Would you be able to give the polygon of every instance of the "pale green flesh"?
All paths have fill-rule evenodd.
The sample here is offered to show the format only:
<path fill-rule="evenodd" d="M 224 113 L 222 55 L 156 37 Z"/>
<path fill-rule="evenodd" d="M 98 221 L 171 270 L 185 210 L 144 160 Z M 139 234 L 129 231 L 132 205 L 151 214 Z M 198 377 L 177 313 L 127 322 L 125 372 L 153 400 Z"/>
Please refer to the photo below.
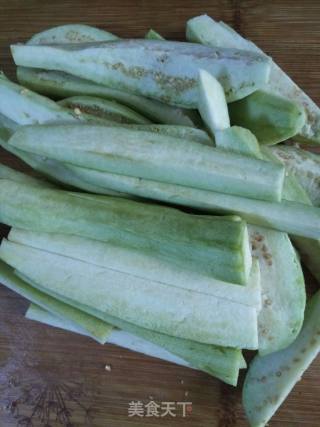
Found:
<path fill-rule="evenodd" d="M 164 37 L 162 37 L 159 33 L 152 29 L 150 29 L 145 35 L 145 39 L 154 40 L 165 40 Z"/>
<path fill-rule="evenodd" d="M 320 158 L 319 154 L 312 153 L 302 149 L 289 146 L 285 146 L 279 145 L 271 149 L 273 154 L 285 165 L 287 170 L 293 174 L 305 190 L 310 198 L 313 205 L 320 206 Z"/>
<path fill-rule="evenodd" d="M 0 163 L 0 179 L 4 179 L 9 180 L 20 183 L 31 184 L 29 185 L 34 185 L 45 188 L 53 188 L 54 186 L 47 182 L 37 178 L 35 178 L 19 171 L 13 169 L 5 165 Z"/>
<path fill-rule="evenodd" d="M 74 112 L 60 106 L 52 100 L 14 83 L 6 79 L 0 79 L 0 113 L 17 124 L 21 125 L 51 123 L 89 123 L 91 122 L 96 123 L 117 125 L 112 121 L 85 114 L 78 115 Z"/>
<path fill-rule="evenodd" d="M 174 105 L 187 108 L 197 108 L 198 102 L 198 70 L 202 68 L 213 74 L 220 81 L 224 88 L 228 102 L 240 99 L 262 87 L 268 80 L 270 68 L 270 60 L 263 55 L 230 49 L 210 48 L 189 43 L 153 40 L 126 40 L 122 41 L 84 44 L 57 45 L 53 46 L 47 45 L 32 46 L 24 45 L 11 45 L 11 51 L 16 65 L 62 71 L 100 84 L 153 98 Z"/>
<path fill-rule="evenodd" d="M 144 131 L 117 127 L 91 126 L 53 125 L 51 126 L 34 126 L 22 127 L 9 139 L 9 145 L 22 150 L 78 166 L 87 167 L 102 171 L 121 174 L 175 184 L 224 193 L 233 194 L 259 199 L 280 201 L 284 176 L 284 166 L 228 152 L 189 141 Z"/>
<path fill-rule="evenodd" d="M 293 342 L 300 330 L 303 322 L 306 297 L 303 273 L 299 260 L 287 234 L 260 227 L 248 225 L 252 256 L 258 258 L 261 274 L 262 307 L 258 316 L 258 330 L 259 354 L 264 355 L 283 349 Z M 222 141 L 216 133 L 215 138 L 217 143 L 225 146 L 243 153 L 247 151 L 252 155 L 262 158 L 266 152 L 270 158 L 269 150 L 265 148 L 261 153 L 255 137 L 247 129 L 233 127 L 220 132 L 225 137 Z M 285 178 L 286 184 L 289 177 Z M 291 190 L 295 190 L 292 185 Z"/>
<path fill-rule="evenodd" d="M 253 256 L 258 257 L 261 271 L 262 307 L 258 317 L 259 345 L 259 352 L 261 355 L 268 354 L 283 349 L 293 342 L 300 330 L 303 322 L 306 297 L 305 292 L 305 286 L 303 274 L 298 257 L 290 241 L 288 236 L 284 233 L 250 225 L 249 230 Z"/>
<path fill-rule="evenodd" d="M 135 111 L 114 101 L 106 100 L 98 97 L 80 96 L 74 96 L 58 102 L 61 106 L 72 110 L 93 115 L 105 119 L 117 122 L 123 124 L 149 124 L 151 122 Z"/>
<path fill-rule="evenodd" d="M 44 70 L 22 67 L 17 67 L 17 77 L 19 82 L 23 85 L 35 91 L 48 96 L 64 98 L 65 97 L 84 95 L 95 96 L 105 99 L 115 100 L 131 108 L 144 116 L 157 123 L 187 126 L 194 126 L 198 125 L 200 121 L 198 115 L 193 110 L 185 110 L 167 105 L 161 102 L 142 97 L 134 94 L 100 85 L 62 72 Z"/>
<path fill-rule="evenodd" d="M 318 106 L 302 91 L 278 65 L 272 62 L 270 76 L 266 89 L 271 92 L 285 97 L 299 104 L 306 112 L 306 122 L 296 137 L 305 141 L 315 143 L 320 143 L 320 114 Z M 222 22 L 217 22 L 205 15 L 190 19 L 187 24 L 187 40 L 202 43 L 209 46 L 214 46 L 226 48 L 236 48 L 258 53 L 264 53 L 254 43 L 242 37 L 230 27 Z"/>
<path fill-rule="evenodd" d="M 254 134 L 247 129 L 237 126 L 233 126 L 226 129 L 220 130 L 215 132 L 215 145 L 221 149 L 237 153 L 256 158 L 263 159 L 258 142 Z"/>
<path fill-rule="evenodd" d="M 154 337 L 155 345 L 148 342 L 143 339 L 121 330 L 115 330 L 107 323 L 92 315 L 88 314 L 49 295 L 34 287 L 29 285 L 13 273 L 12 269 L 4 263 L 0 262 L 0 279 L 3 284 L 31 301 L 41 305 L 41 308 L 32 304 L 33 309 L 28 311 L 32 318 L 41 315 L 43 316 L 38 320 L 44 321 L 47 316 L 43 317 L 49 311 L 56 321 L 62 322 L 62 326 L 80 333 L 88 335 L 102 343 L 107 342 L 115 344 L 156 357 L 159 357 L 174 363 L 178 363 L 187 366 L 191 365 L 183 359 L 184 348 L 189 350 L 185 355 L 187 358 L 189 355 L 196 369 L 203 369 L 212 375 L 221 368 L 220 380 L 221 379 L 236 386 L 237 376 L 237 364 L 241 368 L 245 367 L 245 362 L 239 350 L 231 349 L 225 349 L 208 345 L 204 345 L 193 343 L 171 337 L 168 338 L 168 345 L 174 352 L 179 346 L 180 340 L 183 346 L 180 349 L 181 356 L 176 356 L 157 345 L 157 335 L 159 335 L 158 340 L 166 342 L 166 336 L 154 333 Z M 153 336 L 152 331 L 148 335 Z M 225 360 L 221 360 L 224 354 Z"/>
<path fill-rule="evenodd" d="M 172 287 L 160 282 L 155 282 L 113 270 L 99 267 L 80 261 L 11 242 L 3 241 L 0 250 L 0 258 L 26 276 L 34 283 L 39 283 L 47 289 L 67 298 L 89 306 L 94 309 L 150 330 L 203 343 L 252 349 L 257 348 L 257 314 L 255 309 L 244 305 L 234 303 L 207 295 Z M 37 265 L 36 271 L 33 265 Z"/>
<path fill-rule="evenodd" d="M 319 315 L 320 307 L 320 292 L 318 292 L 308 303 L 303 327 L 297 339 L 287 348 L 281 351 L 264 357 L 256 356 L 250 365 L 243 388 L 243 404 L 251 427 L 264 427 L 288 395 L 294 386 L 298 381 L 320 351 L 320 319 Z"/>
<path fill-rule="evenodd" d="M 220 347 L 174 337 L 148 330 L 93 309 L 84 304 L 80 304 L 72 300 L 62 298 L 67 303 L 78 308 L 91 315 L 105 321 L 122 330 L 144 339 L 154 344 L 187 361 L 192 366 L 218 378 L 227 383 L 236 386 L 237 382 L 239 370 L 247 366 L 240 350 L 233 348 Z M 54 292 L 50 292 L 50 295 L 60 300 L 61 296 Z M 43 292 L 45 290 L 41 285 L 32 283 Z M 29 283 L 31 281 L 27 278 L 23 277 L 19 272 L 15 272 Z"/>
<path fill-rule="evenodd" d="M 302 128 L 306 120 L 305 110 L 297 104 L 285 98 L 263 91 L 259 90 L 245 98 L 229 105 L 230 120 L 232 124 L 245 127 L 252 131 L 257 138 L 260 144 L 267 145 L 272 145 L 284 141 L 297 135 Z"/>
<path fill-rule="evenodd" d="M 250 273 L 251 263 L 246 224 L 237 218 L 204 216 L 186 214 L 175 209 L 140 203 L 120 198 L 89 195 L 56 190 L 45 190 L 0 179 L 0 214 L 1 222 L 16 227 L 32 230 L 56 233 L 73 234 L 108 242 L 121 242 L 122 245 L 148 252 L 175 265 L 212 277 L 233 283 L 246 284 Z"/>
<path fill-rule="evenodd" d="M 10 232 L 8 239 L 13 242 L 31 246 L 35 248 L 76 259 L 102 267 L 124 272 L 136 276 L 155 281 L 159 280 L 159 271 L 161 271 L 161 281 L 172 286 L 218 297 L 227 300 L 254 307 L 259 311 L 261 307 L 260 273 L 258 263 L 254 262 L 247 286 L 238 286 L 212 279 L 191 271 L 185 271 L 150 255 L 114 244 L 104 243 L 76 236 L 72 236 L 34 232 L 13 228 Z"/>
<path fill-rule="evenodd" d="M 96 28 L 92 26 L 81 24 L 69 24 L 67 25 L 63 25 L 51 28 L 33 35 L 27 43 L 29 45 L 37 45 L 57 43 L 79 43 L 99 41 L 108 41 L 120 39 L 117 36 L 109 32 Z"/>
<path fill-rule="evenodd" d="M 199 96 L 198 109 L 205 124 L 206 124 L 212 135 L 217 131 L 226 129 L 230 127 L 230 122 L 227 104 L 223 88 L 219 82 L 211 74 L 204 70 L 199 70 Z"/>
<path fill-rule="evenodd" d="M 0 261 L 0 282 L 4 285 L 22 296 L 59 316 L 64 316 L 71 322 L 76 325 L 78 325 L 92 337 L 101 343 L 105 342 L 113 327 L 103 321 L 74 308 L 34 288 L 26 283 L 14 274 L 14 271 L 6 264 Z"/>

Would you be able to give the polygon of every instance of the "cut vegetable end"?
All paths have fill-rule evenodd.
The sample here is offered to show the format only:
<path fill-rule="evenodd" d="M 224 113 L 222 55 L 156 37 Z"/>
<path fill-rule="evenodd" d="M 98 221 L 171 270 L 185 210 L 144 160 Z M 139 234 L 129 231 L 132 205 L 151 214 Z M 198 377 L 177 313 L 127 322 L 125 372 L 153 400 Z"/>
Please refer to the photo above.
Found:
<path fill-rule="evenodd" d="M 230 124 L 228 109 L 226 100 L 223 88 L 219 82 L 211 74 L 204 70 L 199 70 L 199 101 L 198 108 L 201 116 L 207 126 L 213 135 L 217 131 L 229 128 Z"/>

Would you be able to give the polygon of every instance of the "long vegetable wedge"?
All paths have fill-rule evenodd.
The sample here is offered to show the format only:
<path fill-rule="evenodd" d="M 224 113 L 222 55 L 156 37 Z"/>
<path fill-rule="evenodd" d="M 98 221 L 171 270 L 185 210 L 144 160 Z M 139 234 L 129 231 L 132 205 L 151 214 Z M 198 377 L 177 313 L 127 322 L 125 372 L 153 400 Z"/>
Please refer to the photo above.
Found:
<path fill-rule="evenodd" d="M 241 216 L 249 223 L 266 227 L 296 235 L 316 239 L 320 238 L 320 212 L 319 208 L 304 205 L 298 202 L 291 202 L 284 200 L 280 203 L 274 203 L 202 190 L 172 184 L 168 184 L 116 174 L 107 173 L 89 169 L 69 166 L 73 172 L 78 172 L 79 177 L 87 182 L 117 191 L 134 195 L 140 197 L 153 199 L 177 205 L 185 206 L 198 209 L 203 212 L 214 213 L 235 213 Z"/>
<path fill-rule="evenodd" d="M 320 156 L 305 150 L 291 146 L 279 145 L 271 148 L 272 153 L 285 165 L 287 170 L 296 176 L 297 179 L 307 193 L 311 200 L 313 205 L 320 206 Z"/>
<path fill-rule="evenodd" d="M 303 322 L 306 299 L 304 277 L 298 257 L 291 243 L 287 234 L 260 227 L 249 225 L 249 232 L 253 256 L 258 258 L 261 272 L 262 308 L 259 313 L 258 320 L 258 330 L 259 354 L 264 355 L 283 349 L 292 343 L 300 331 Z M 261 159 L 265 154 L 266 147 L 262 153 L 254 136 L 246 128 L 232 127 L 215 133 L 216 145 L 221 145 L 243 154 L 248 153 Z M 285 183 L 287 183 L 289 177 L 286 176 Z"/>
<path fill-rule="evenodd" d="M 44 188 L 54 188 L 54 186 L 48 182 L 28 175 L 19 171 L 13 169 L 5 165 L 0 163 L 0 179 L 4 179 L 13 181 L 19 183 L 23 183 L 38 186 Z"/>
<path fill-rule="evenodd" d="M 221 379 L 236 386 L 238 372 L 238 364 L 240 369 L 245 367 L 245 362 L 239 350 L 206 345 L 171 337 L 166 338 L 164 335 L 148 332 L 148 336 L 153 336 L 154 344 L 144 339 L 130 333 L 112 328 L 109 324 L 100 319 L 56 299 L 31 286 L 14 274 L 11 268 L 0 261 L 0 278 L 1 282 L 14 291 L 47 309 L 63 320 L 65 326 L 67 321 L 68 328 L 76 328 L 82 332 L 101 342 L 107 342 L 115 344 L 156 357 L 162 358 L 171 362 L 187 366 L 191 366 L 197 369 L 201 369 L 214 376 L 216 371 Z M 159 346 L 156 342 L 163 342 L 165 346 L 169 347 L 169 351 Z M 40 307 L 38 307 L 31 312 L 39 314 Z M 171 352 L 177 350 L 180 356 L 177 356 Z M 43 315 L 45 310 L 41 309 Z M 187 360 L 190 359 L 192 363 Z"/>
<path fill-rule="evenodd" d="M 261 306 L 260 272 L 258 262 L 254 260 L 249 280 L 246 286 L 231 285 L 190 271 L 185 271 L 146 253 L 122 247 L 112 243 L 107 243 L 75 236 L 62 235 L 49 233 L 41 233 L 12 228 L 7 239 L 13 242 L 22 244 L 61 255 L 73 258 L 105 268 L 109 268 L 154 281 L 159 280 L 159 274 L 161 270 L 161 282 L 177 287 L 215 296 L 227 300 L 254 307 L 259 311 Z"/>
<path fill-rule="evenodd" d="M 40 45 L 44 44 L 65 43 L 79 43 L 99 41 L 108 41 L 120 39 L 117 36 L 111 33 L 97 28 L 92 26 L 81 24 L 68 24 L 51 28 L 33 35 L 27 43 L 29 45 Z"/>
<path fill-rule="evenodd" d="M 251 268 L 251 260 L 246 225 L 239 218 L 202 216 L 186 214 L 175 209 L 139 203 L 124 199 L 89 195 L 56 190 L 45 190 L 0 179 L 0 221 L 9 225 L 30 230 L 78 235 L 102 241 L 114 241 L 130 247 L 148 251 L 176 265 L 233 283 L 246 284 Z"/>
<path fill-rule="evenodd" d="M 0 113 L 17 124 L 24 125 L 38 123 L 66 123 L 70 122 L 81 123 L 88 122 L 117 125 L 112 121 L 85 114 L 78 114 L 60 106 L 50 99 L 40 95 L 32 91 L 14 83 L 4 78 L 0 78 Z"/>
<path fill-rule="evenodd" d="M 120 123 L 131 124 L 149 124 L 151 121 L 145 118 L 131 109 L 116 102 L 96 97 L 82 96 L 76 96 L 74 97 L 67 98 L 57 103 L 63 107 L 68 108 L 74 111 L 79 111 L 109 120 Z"/>
<path fill-rule="evenodd" d="M 10 48 L 16 65 L 62 71 L 114 88 L 117 88 L 163 101 L 170 104 L 188 108 L 196 108 L 198 103 L 198 69 L 202 68 L 213 74 L 222 83 L 229 102 L 240 99 L 260 88 L 268 81 L 270 68 L 270 60 L 263 55 L 230 49 L 210 48 L 189 43 L 148 40 L 128 40 L 124 41 L 66 45 L 42 45 L 36 46 L 14 45 Z"/>
<path fill-rule="evenodd" d="M 281 201 L 284 172 L 284 166 L 231 153 L 189 141 L 167 137 L 163 135 L 124 128 L 115 128 L 99 126 L 74 126 L 37 126 L 21 127 L 12 137 L 8 143 L 15 148 L 79 166 L 163 182 L 183 185 L 203 189 L 267 200 Z"/>
<path fill-rule="evenodd" d="M 31 89 L 45 95 L 60 98 L 82 95 L 94 96 L 117 101 L 129 107 L 148 118 L 157 123 L 187 126 L 194 126 L 198 125 L 200 121 L 198 116 L 194 111 L 181 109 L 153 100 L 120 90 L 106 87 L 62 72 L 42 70 L 31 68 L 21 67 L 17 67 L 17 76 L 19 83 Z"/>
<path fill-rule="evenodd" d="M 101 317 L 108 317 L 108 322 L 119 328 L 132 334 L 140 337 L 156 345 L 165 349 L 171 353 L 187 361 L 193 367 L 204 371 L 232 385 L 236 385 L 240 368 L 244 368 L 246 364 L 239 349 L 219 347 L 212 345 L 202 344 L 197 342 L 181 339 L 167 335 L 160 334 L 137 326 L 111 316 L 102 315 L 99 311 L 89 310 L 93 316 L 97 315 Z M 81 306 L 82 309 L 88 307 Z M 67 301 L 72 304 L 72 301 Z"/>
<path fill-rule="evenodd" d="M 148 329 L 167 334 L 204 343 L 252 349 L 257 348 L 257 314 L 255 308 L 235 303 L 211 296 L 174 287 L 158 282 L 143 279 L 136 276 L 97 266 L 37 249 L 3 240 L 0 249 L 0 258 L 34 282 L 68 299 L 72 299 L 107 314 Z M 38 266 L 35 271 L 34 265 Z"/>
<path fill-rule="evenodd" d="M 229 105 L 230 120 L 232 124 L 242 126 L 252 131 L 255 135 L 261 144 L 270 145 L 279 143 L 293 137 L 299 133 L 304 125 L 306 120 L 305 110 L 298 104 L 285 98 L 260 90 L 259 90 L 248 96 Z"/>
<path fill-rule="evenodd" d="M 149 342 L 143 339 L 121 330 L 113 329 L 105 341 L 105 343 L 112 344 L 154 357 L 184 366 L 191 367 L 189 363 L 181 358 L 169 352 L 164 349 Z M 84 335 L 90 335 L 82 328 L 64 317 L 59 317 L 51 312 L 46 310 L 35 304 L 30 304 L 30 305 L 25 315 L 26 318 L 40 322 L 55 327 Z"/>
<path fill-rule="evenodd" d="M 0 280 L 2 284 L 31 301 L 39 305 L 44 309 L 48 309 L 58 316 L 65 316 L 74 324 L 78 325 L 92 337 L 101 343 L 105 342 L 113 327 L 101 320 L 78 310 L 64 303 L 59 301 L 52 297 L 32 287 L 15 275 L 11 267 L 0 261 Z"/>
<path fill-rule="evenodd" d="M 278 65 L 272 62 L 271 69 L 270 78 L 266 86 L 267 90 L 273 93 L 281 95 L 297 103 L 306 110 L 307 116 L 306 122 L 299 133 L 296 137 L 305 141 L 315 143 L 320 143 L 320 111 L 317 105 L 310 99 L 306 93 L 302 91 Z M 188 21 L 186 34 L 187 40 L 194 42 L 196 41 L 208 46 L 215 46 L 225 48 L 235 48 L 262 54 L 263 52 L 255 44 L 239 35 L 239 34 L 227 25 L 222 22 L 217 22 L 205 15 L 194 18 Z"/>
<path fill-rule="evenodd" d="M 263 357 L 257 356 L 252 362 L 247 374 L 243 390 L 243 403 L 249 422 L 252 427 L 264 427 L 285 399 L 296 383 L 300 380 L 302 375 L 309 366 L 320 351 L 320 319 L 319 315 L 320 305 L 320 292 L 317 292 L 308 303 L 303 327 L 297 339 L 287 348 L 279 352 Z"/>

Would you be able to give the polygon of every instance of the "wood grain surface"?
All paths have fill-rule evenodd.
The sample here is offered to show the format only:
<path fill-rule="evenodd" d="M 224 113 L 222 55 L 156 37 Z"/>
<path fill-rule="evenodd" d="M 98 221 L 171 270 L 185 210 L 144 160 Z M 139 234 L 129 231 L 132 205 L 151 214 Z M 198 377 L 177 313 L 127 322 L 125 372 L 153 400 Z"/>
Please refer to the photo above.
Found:
<path fill-rule="evenodd" d="M 102 346 L 87 338 L 45 326 L 23 319 L 28 303 L 0 285 L 0 427 L 30 426 L 119 427 L 164 426 L 221 427 L 247 427 L 241 404 L 241 385 L 236 389 L 226 385 L 205 374 L 147 357 L 110 345 Z M 275 59 L 316 102 L 320 102 L 319 82 L 320 47 L 320 2 L 307 0 L 302 2 L 286 0 L 275 1 L 233 0 L 171 0 L 152 1 L 108 0 L 73 1 L 69 0 L 0 0 L 0 67 L 14 79 L 15 69 L 9 51 L 10 42 L 24 42 L 34 33 L 55 25 L 80 22 L 95 25 L 124 37 L 141 37 L 151 27 L 170 39 L 183 39 L 186 20 L 195 15 L 206 13 L 229 24 L 255 42 Z M 320 427 L 320 359 L 317 359 L 270 423 L 270 427 Z M 176 417 L 128 417 L 129 401 L 141 401 L 145 403 L 150 401 L 163 402 L 192 401 L 192 411 L 184 418 L 179 410 Z M 1 162 L 24 169 L 22 163 L 0 150 Z M 8 230 L 2 226 L 0 233 L 3 237 Z M 111 366 L 111 372 L 105 369 L 106 364 Z"/>

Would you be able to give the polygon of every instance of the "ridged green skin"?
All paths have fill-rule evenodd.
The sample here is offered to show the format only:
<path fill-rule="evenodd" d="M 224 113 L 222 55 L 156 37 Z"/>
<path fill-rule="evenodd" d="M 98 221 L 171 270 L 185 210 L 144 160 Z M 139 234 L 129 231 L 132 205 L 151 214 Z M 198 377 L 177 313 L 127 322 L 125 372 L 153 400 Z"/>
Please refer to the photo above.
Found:
<path fill-rule="evenodd" d="M 96 97 L 82 96 L 74 96 L 58 102 L 60 106 L 76 111 L 80 111 L 98 117 L 116 122 L 122 124 L 148 124 L 152 122 L 133 110 L 116 102 Z"/>
<path fill-rule="evenodd" d="M 17 80 L 23 85 L 35 91 L 44 95 L 56 98 L 62 98 L 81 95 L 93 96 L 116 101 L 131 108 L 144 116 L 157 123 L 187 126 L 195 126 L 200 125 L 200 120 L 198 115 L 195 111 L 182 109 L 170 106 L 166 104 L 117 89 L 107 87 L 61 72 L 22 67 L 17 67 Z"/>
<path fill-rule="evenodd" d="M 0 261 L 0 280 L 2 284 L 22 296 L 46 309 L 48 309 L 57 315 L 62 315 L 73 322 L 74 324 L 78 325 L 95 339 L 99 342 L 103 344 L 106 340 L 112 329 L 112 326 L 103 321 L 64 303 L 48 295 L 29 285 L 14 274 L 14 270 L 2 261 Z"/>
<path fill-rule="evenodd" d="M 84 78 L 109 87 L 127 91 L 159 100 L 168 104 L 186 108 L 197 108 L 198 102 L 198 69 L 202 68 L 213 74 L 223 84 L 227 99 L 230 102 L 243 98 L 261 87 L 267 82 L 270 69 L 270 60 L 263 55 L 228 49 L 210 48 L 189 43 L 153 40 L 121 40 L 91 44 L 81 44 L 77 43 L 68 45 L 61 44 L 53 46 L 47 45 L 32 46 L 24 45 L 12 45 L 11 50 L 16 65 L 43 69 L 63 71 L 79 77 Z"/>
<path fill-rule="evenodd" d="M 272 62 L 271 67 L 270 77 L 265 89 L 269 92 L 279 95 L 299 104 L 306 112 L 306 122 L 295 138 L 303 142 L 318 144 L 320 143 L 320 112 L 319 108 L 302 89 L 297 86 L 290 78 L 276 63 Z M 252 42 L 244 38 L 234 30 L 223 22 L 217 22 L 205 14 L 191 19 L 187 22 L 186 35 L 187 40 L 200 43 L 209 46 L 216 46 L 226 48 L 236 48 L 258 53 L 263 54 L 263 51 Z M 272 117 L 268 117 L 273 121 Z"/>
<path fill-rule="evenodd" d="M 294 386 L 298 381 L 320 351 L 320 319 L 319 315 L 320 307 L 320 292 L 317 292 L 308 303 L 305 315 L 304 325 L 298 337 L 290 346 L 283 350 L 264 357 L 256 356 L 251 363 L 246 377 L 243 389 L 243 404 L 249 423 L 251 427 L 264 427 L 288 395 Z"/>
<path fill-rule="evenodd" d="M 148 330 L 116 318 L 101 313 L 84 306 L 80 306 L 76 302 L 68 300 L 68 304 L 79 307 L 82 310 L 98 318 L 108 318 L 108 322 L 118 328 L 133 334 L 165 349 L 171 353 L 187 361 L 195 368 L 203 371 L 231 385 L 236 386 L 240 369 L 246 366 L 240 350 L 237 349 L 204 344 L 193 341 L 182 339 Z M 35 285 L 40 289 L 40 285 Z M 57 299 L 60 297 L 54 295 Z"/>
<path fill-rule="evenodd" d="M 305 122 L 306 118 L 304 109 L 296 103 L 285 98 L 263 91 L 259 90 L 245 98 L 230 104 L 229 109 L 230 118 L 232 124 L 244 127 L 252 131 L 257 138 L 260 144 L 271 145 L 284 141 L 297 135 L 301 130 Z"/>
<path fill-rule="evenodd" d="M 204 343 L 240 348 L 257 349 L 257 313 L 255 308 L 217 298 L 213 296 L 179 288 L 157 281 L 152 281 L 129 274 L 98 266 L 81 261 L 4 240 L 0 248 L 0 258 L 35 283 L 39 283 L 49 290 L 105 313 L 153 331 Z"/>
<path fill-rule="evenodd" d="M 37 231 L 73 234 L 104 241 L 117 241 L 129 246 L 148 251 L 179 266 L 179 265 L 228 282 L 243 284 L 247 283 L 250 267 L 248 256 L 248 246 L 245 222 L 231 218 L 189 215 L 171 208 L 139 203 L 124 199 L 53 190 L 36 189 L 26 185 L 18 184 L 5 180 L 0 180 L 0 221 L 9 225 Z"/>
<path fill-rule="evenodd" d="M 320 155 L 296 147 L 283 145 L 279 145 L 271 148 L 272 153 L 283 163 L 288 171 L 293 174 L 307 193 L 311 201 L 314 206 L 320 206 Z"/>
<path fill-rule="evenodd" d="M 152 132 L 145 132 L 127 128 L 95 126 L 35 126 L 21 127 L 9 141 L 9 146 L 29 152 L 78 166 L 87 167 L 105 172 L 117 173 L 142 178 L 224 193 L 233 194 L 259 199 L 277 201 L 281 200 L 284 172 L 284 166 L 243 156 L 181 139 L 168 137 Z"/>

